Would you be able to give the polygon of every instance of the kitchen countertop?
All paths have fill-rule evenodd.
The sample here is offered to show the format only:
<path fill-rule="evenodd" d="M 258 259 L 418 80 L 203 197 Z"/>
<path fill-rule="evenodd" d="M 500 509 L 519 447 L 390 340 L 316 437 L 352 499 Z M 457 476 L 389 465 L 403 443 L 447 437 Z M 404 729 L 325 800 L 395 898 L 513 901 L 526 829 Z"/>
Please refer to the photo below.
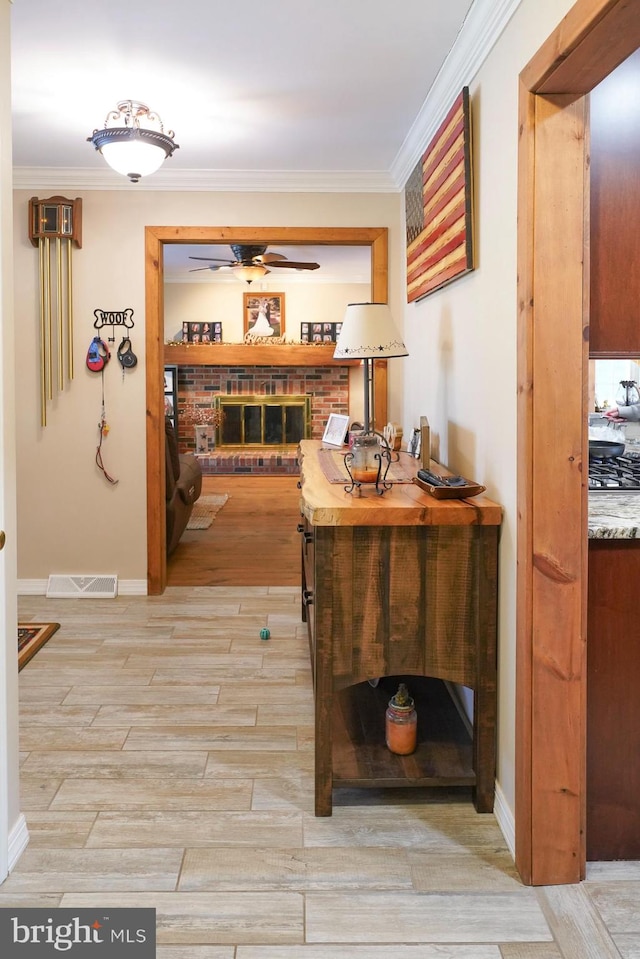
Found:
<path fill-rule="evenodd" d="M 590 492 L 588 499 L 588 539 L 640 539 L 640 491 L 623 493 L 611 492 Z"/>

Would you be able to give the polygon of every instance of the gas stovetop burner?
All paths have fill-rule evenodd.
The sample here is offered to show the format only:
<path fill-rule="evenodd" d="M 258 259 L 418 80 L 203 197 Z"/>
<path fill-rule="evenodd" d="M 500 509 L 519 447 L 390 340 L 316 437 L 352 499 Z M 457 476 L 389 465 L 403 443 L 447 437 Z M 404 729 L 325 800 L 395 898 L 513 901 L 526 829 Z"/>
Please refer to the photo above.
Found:
<path fill-rule="evenodd" d="M 625 451 L 624 455 L 607 459 L 603 458 L 591 458 L 589 462 L 588 487 L 590 491 L 614 491 L 618 492 L 635 491 L 640 491 L 640 451 Z"/>

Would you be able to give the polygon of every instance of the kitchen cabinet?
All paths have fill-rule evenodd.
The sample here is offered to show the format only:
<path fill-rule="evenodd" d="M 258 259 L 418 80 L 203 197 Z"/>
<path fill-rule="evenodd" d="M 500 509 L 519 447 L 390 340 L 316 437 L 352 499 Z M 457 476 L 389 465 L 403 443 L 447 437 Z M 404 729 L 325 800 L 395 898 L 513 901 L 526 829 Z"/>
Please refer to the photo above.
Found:
<path fill-rule="evenodd" d="M 640 539 L 590 539 L 589 545 L 588 625 L 587 630 L 587 860 L 640 860 L 640 632 L 638 628 L 638 585 L 640 581 Z"/>
<path fill-rule="evenodd" d="M 640 212 L 640 98 L 636 95 L 640 86 L 640 50 L 637 50 L 590 93 L 590 263 L 589 352 L 592 357 L 610 357 L 622 355 L 640 355 Z"/>
<path fill-rule="evenodd" d="M 319 441 L 304 440 L 298 449 L 301 469 L 302 613 L 308 629 L 315 701 L 315 815 L 331 815 L 334 787 L 438 786 L 471 785 L 477 811 L 488 812 L 493 809 L 495 769 L 497 557 L 502 508 L 483 495 L 467 500 L 437 500 L 411 483 L 397 484 L 381 497 L 370 487 L 359 497 L 346 493 L 343 484 L 330 482 L 322 468 Z M 386 749 L 384 731 L 385 709 L 400 680 L 407 682 L 419 715 L 418 748 L 411 756 L 396 756 Z M 474 691 L 474 715 L 471 729 L 463 722 L 444 683 L 464 685 Z M 403 466 L 414 474 L 419 463 L 404 453 Z"/>

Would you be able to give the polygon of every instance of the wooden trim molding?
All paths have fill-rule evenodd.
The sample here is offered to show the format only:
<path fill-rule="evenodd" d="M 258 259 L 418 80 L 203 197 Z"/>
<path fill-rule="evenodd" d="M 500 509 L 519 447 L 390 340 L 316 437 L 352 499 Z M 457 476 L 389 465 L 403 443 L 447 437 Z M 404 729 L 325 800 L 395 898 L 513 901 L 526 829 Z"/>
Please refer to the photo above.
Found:
<path fill-rule="evenodd" d="M 333 357 L 336 343 L 304 344 L 261 344 L 229 343 L 195 344 L 171 343 L 164 346 L 164 359 L 166 364 L 197 366 L 235 366 L 312 367 L 337 366 L 338 362 Z M 344 360 L 338 365 L 355 366 L 362 364 L 362 360 Z"/>
<path fill-rule="evenodd" d="M 374 302 L 388 303 L 388 231 L 387 227 L 359 228 L 226 227 L 148 226 L 145 231 L 146 363 L 147 479 L 147 587 L 149 595 L 159 595 L 165 590 L 167 580 L 165 546 L 166 532 L 164 454 L 164 404 L 163 381 L 164 349 L 163 249 L 166 243 L 242 243 L 290 245 L 342 245 L 369 246 L 371 250 L 371 297 Z M 388 417 L 386 364 L 376 364 L 376 390 L 375 405 L 377 421 L 386 424 Z"/>
<path fill-rule="evenodd" d="M 587 488 L 588 290 L 588 101 L 585 95 L 640 45 L 640 0 L 579 0 L 521 73 L 519 119 L 518 255 L 518 498 L 516 802 L 516 865 L 524 881 L 533 884 L 574 883 L 585 875 L 586 721 Z M 561 409 L 562 430 L 552 428 Z"/>

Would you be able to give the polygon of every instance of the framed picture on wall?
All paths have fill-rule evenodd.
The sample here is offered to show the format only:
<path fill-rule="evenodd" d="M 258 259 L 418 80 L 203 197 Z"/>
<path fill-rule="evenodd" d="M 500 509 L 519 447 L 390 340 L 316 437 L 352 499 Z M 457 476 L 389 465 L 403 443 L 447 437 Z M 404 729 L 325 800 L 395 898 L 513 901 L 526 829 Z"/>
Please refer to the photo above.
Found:
<path fill-rule="evenodd" d="M 256 336 L 266 337 L 271 336 L 282 336 L 285 328 L 285 300 L 284 293 L 264 293 L 260 294 L 243 293 L 244 313 L 244 333 L 250 333 Z"/>

